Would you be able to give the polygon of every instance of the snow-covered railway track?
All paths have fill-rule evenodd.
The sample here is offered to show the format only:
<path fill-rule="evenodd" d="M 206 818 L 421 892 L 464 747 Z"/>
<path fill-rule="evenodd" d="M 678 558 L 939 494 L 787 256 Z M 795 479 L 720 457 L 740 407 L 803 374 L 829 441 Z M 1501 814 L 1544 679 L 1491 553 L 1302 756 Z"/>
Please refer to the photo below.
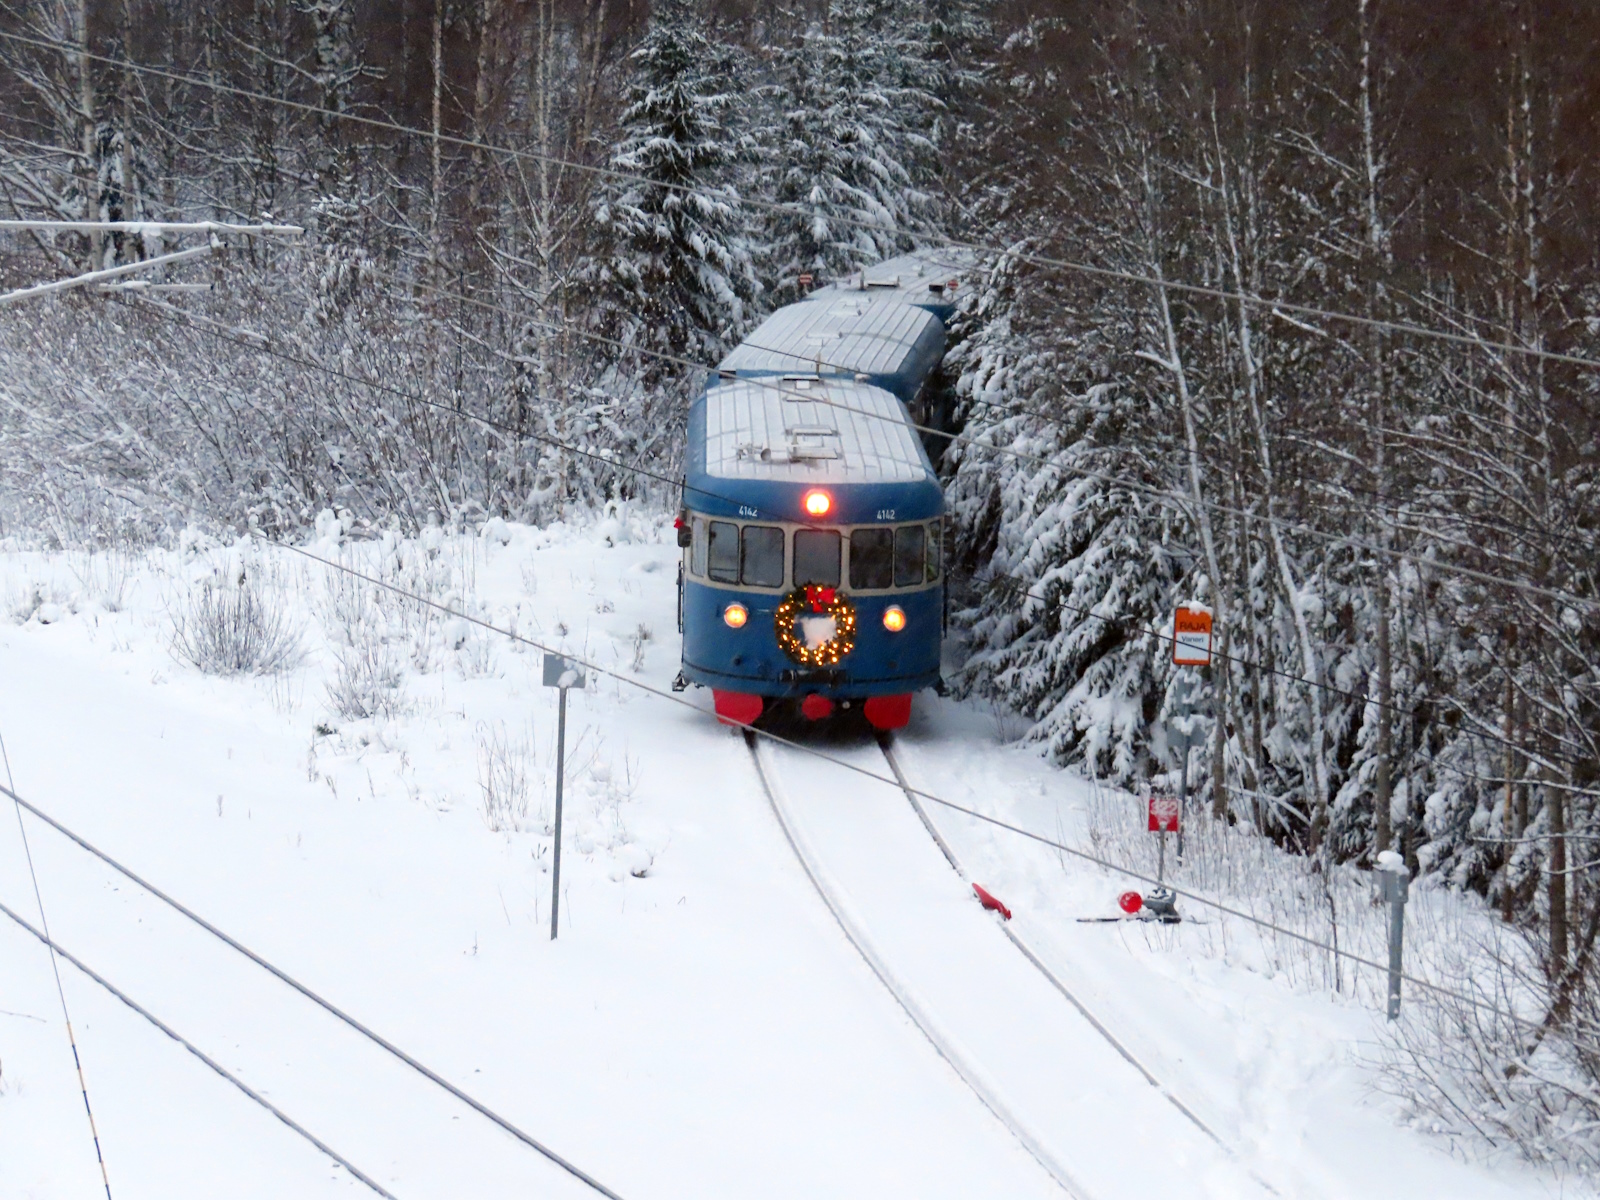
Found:
<path fill-rule="evenodd" d="M 621 1200 L 617 1193 L 401 1047 L 244 944 L 9 788 L 0 785 L 0 797 L 27 811 L 83 853 L 76 861 L 57 856 L 53 873 L 58 891 L 71 886 L 80 899 L 99 892 L 104 898 L 72 936 L 75 945 L 86 945 L 99 970 L 60 949 L 70 963 L 322 1151 L 328 1148 L 310 1129 L 324 1133 L 378 1178 L 372 1179 L 338 1156 L 353 1176 L 387 1197 L 386 1183 L 414 1197 L 509 1194 L 513 1191 L 574 1198 L 595 1195 Z M 137 887 L 113 902 L 108 869 Z M 41 941 L 42 933 L 0 903 L 0 913 Z M 233 1071 L 227 1071 L 189 1039 L 209 1043 Z M 462 1106 L 484 1120 L 461 1122 Z M 190 1035 L 181 1038 L 152 1008 Z M 114 975 L 128 990 L 113 985 L 100 971 Z"/>
<path fill-rule="evenodd" d="M 1114 1050 L 1180 1113 L 1208 1138 L 1232 1157 L 1237 1158 L 1237 1152 L 1164 1082 L 1105 1024 L 1046 962 L 1043 955 L 1006 920 L 998 925 L 1000 931 L 1049 984 L 1077 1011 Z M 907 801 L 949 865 L 963 883 L 970 887 L 975 881 L 932 817 L 917 791 L 908 781 L 892 735 L 880 732 L 878 742 L 884 758 Z M 1252 1173 L 1258 1183 L 1274 1195 L 1281 1195 L 1276 1188 Z"/>
<path fill-rule="evenodd" d="M 764 759 L 761 741 L 748 730 L 745 735 L 762 788 L 788 843 L 816 891 L 851 944 L 908 1017 L 981 1102 L 1058 1184 L 1076 1200 L 1091 1200 L 1090 1195 L 1009 1107 L 995 1084 L 965 1052 L 888 963 L 846 897 L 798 825 L 791 806 Z"/>
<path fill-rule="evenodd" d="M 1209 1138 L 1220 1146 L 1229 1149 L 1222 1138 L 1152 1072 L 1085 1004 L 1045 962 L 1037 950 L 1007 922 L 998 925 L 1001 932 L 1040 973 L 1151 1086 L 1155 1088 L 1181 1113 Z M 975 881 L 936 825 L 917 793 L 908 782 L 889 734 L 881 734 L 879 745 L 898 784 L 912 808 L 957 876 L 969 886 Z"/>
<path fill-rule="evenodd" d="M 979 909 L 966 885 L 950 877 L 961 863 L 919 804 L 905 805 L 911 792 L 892 753 L 869 746 L 831 747 L 828 757 L 856 763 L 880 778 L 886 756 L 900 786 L 841 771 L 825 759 L 777 745 L 763 745 L 747 734 L 756 770 L 782 831 L 818 894 L 854 948 L 938 1052 L 1064 1191 L 1082 1200 L 1161 1195 L 1252 1197 L 1274 1191 L 1240 1165 L 1227 1146 L 1100 1022 L 1024 940 L 995 936 L 996 919 Z"/>

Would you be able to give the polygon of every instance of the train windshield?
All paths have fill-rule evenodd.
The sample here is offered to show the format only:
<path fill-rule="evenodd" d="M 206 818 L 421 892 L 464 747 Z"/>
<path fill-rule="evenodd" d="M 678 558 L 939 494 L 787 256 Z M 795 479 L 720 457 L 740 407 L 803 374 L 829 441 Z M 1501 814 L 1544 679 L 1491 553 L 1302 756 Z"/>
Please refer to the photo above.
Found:
<path fill-rule="evenodd" d="M 741 560 L 741 582 L 748 586 L 777 587 L 782 586 L 784 575 L 784 531 L 777 527 L 748 525 L 744 527 Z"/>
<path fill-rule="evenodd" d="M 793 554 L 793 582 L 798 586 L 809 584 L 838 587 L 841 576 L 841 535 L 838 531 L 801 529 L 795 532 Z"/>
<path fill-rule="evenodd" d="M 897 587 L 913 586 L 923 582 L 924 566 L 925 527 L 920 525 L 901 526 L 895 532 L 894 567 L 894 582 Z"/>
<path fill-rule="evenodd" d="M 850 586 L 855 589 L 881 589 L 891 587 L 893 559 L 893 530 L 886 528 L 869 528 L 853 530 L 850 540 Z"/>

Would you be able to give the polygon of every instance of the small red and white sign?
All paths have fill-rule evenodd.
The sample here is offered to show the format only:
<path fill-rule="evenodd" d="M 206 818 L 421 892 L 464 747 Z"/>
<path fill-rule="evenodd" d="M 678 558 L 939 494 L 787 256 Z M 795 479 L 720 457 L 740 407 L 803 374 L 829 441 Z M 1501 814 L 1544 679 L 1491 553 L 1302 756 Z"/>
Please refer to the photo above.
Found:
<path fill-rule="evenodd" d="M 1176 666 L 1208 666 L 1211 660 L 1211 647 L 1213 627 L 1213 618 L 1209 610 L 1196 607 L 1180 606 L 1175 610 L 1173 628 L 1173 661 Z"/>
<path fill-rule="evenodd" d="M 814 276 L 810 273 L 801 273 L 798 277 L 799 286 L 806 288 L 811 287 L 814 281 Z"/>
<path fill-rule="evenodd" d="M 1164 794 L 1152 794 L 1148 799 L 1148 832 L 1179 832 L 1181 806 L 1178 797 Z"/>

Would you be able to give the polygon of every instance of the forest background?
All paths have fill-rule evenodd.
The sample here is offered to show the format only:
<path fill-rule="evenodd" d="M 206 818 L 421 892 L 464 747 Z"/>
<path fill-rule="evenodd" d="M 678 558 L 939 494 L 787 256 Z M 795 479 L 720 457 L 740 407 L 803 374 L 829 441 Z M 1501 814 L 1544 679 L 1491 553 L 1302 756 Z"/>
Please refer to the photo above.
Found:
<path fill-rule="evenodd" d="M 1189 769 L 1212 812 L 1331 866 L 1399 851 L 1413 876 L 1478 892 L 1527 938 L 1543 1025 L 1486 1051 L 1508 1081 L 1562 1029 L 1564 1090 L 1539 1104 L 1600 1116 L 1600 968 L 1600 606 L 1600 289 L 1595 285 L 1600 195 L 1600 10 L 1577 0 L 1466 0 L 1447 6 L 1359 0 L 974 0 L 703 3 L 696 0 L 9 0 L 0 6 L 0 207 L 8 217 L 294 222 L 308 235 L 234 242 L 224 261 L 171 274 L 215 284 L 200 295 L 74 294 L 11 308 L 0 323 L 0 519 L 6 536 L 64 547 L 162 542 L 196 520 L 290 537 L 331 507 L 358 533 L 506 517 L 540 523 L 622 500 L 675 504 L 687 401 L 720 355 L 772 308 L 895 252 L 955 239 L 991 248 L 964 286 L 943 375 L 920 408 L 951 504 L 964 664 L 957 684 L 1018 711 L 1047 754 L 1123 784 L 1172 783 L 1175 672 L 1164 636 L 1177 601 L 1209 605 L 1220 631 Z M 7 236 L 0 263 L 6 287 L 158 254 L 188 241 L 120 235 Z"/>

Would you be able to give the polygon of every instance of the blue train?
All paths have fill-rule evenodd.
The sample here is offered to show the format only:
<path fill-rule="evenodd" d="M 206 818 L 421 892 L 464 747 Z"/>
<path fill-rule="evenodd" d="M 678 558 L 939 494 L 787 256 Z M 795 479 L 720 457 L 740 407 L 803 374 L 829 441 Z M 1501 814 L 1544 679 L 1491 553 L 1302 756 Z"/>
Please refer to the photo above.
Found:
<path fill-rule="evenodd" d="M 915 691 L 939 685 L 944 608 L 944 494 L 908 413 L 927 411 L 924 394 L 944 352 L 945 327 L 970 258 L 939 249 L 882 262 L 773 313 L 719 364 L 717 375 L 691 406 L 679 533 L 679 624 L 684 652 L 676 690 L 695 684 L 711 688 L 719 720 L 748 725 L 776 704 L 794 705 L 811 721 L 856 708 L 879 730 L 905 726 Z"/>

